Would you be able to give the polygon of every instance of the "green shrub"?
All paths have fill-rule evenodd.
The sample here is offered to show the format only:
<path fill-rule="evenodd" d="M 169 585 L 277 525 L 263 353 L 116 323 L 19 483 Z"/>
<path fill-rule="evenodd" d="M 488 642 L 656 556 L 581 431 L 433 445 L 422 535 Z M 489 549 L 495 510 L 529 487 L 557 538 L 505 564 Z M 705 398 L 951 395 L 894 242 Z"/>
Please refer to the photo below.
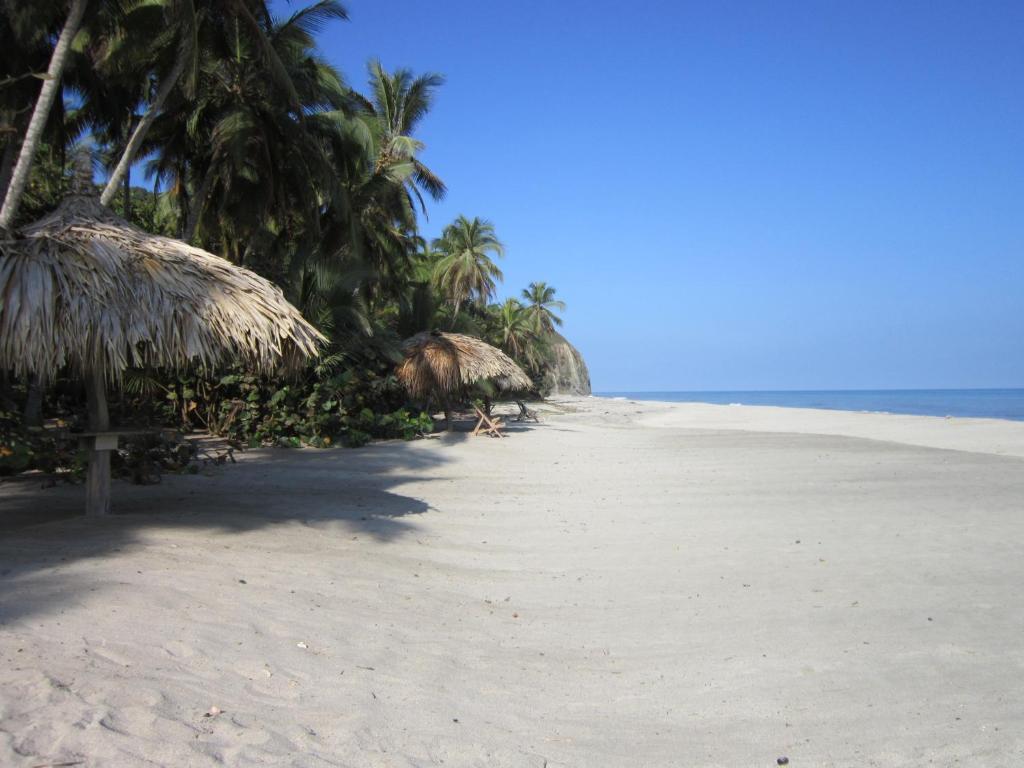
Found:
<path fill-rule="evenodd" d="M 335 445 L 359 447 L 375 439 L 414 439 L 433 430 L 433 422 L 429 414 L 408 410 L 405 394 L 385 362 L 376 366 L 366 365 L 319 376 L 309 370 L 305 376 L 288 379 L 254 375 L 238 367 L 217 375 L 194 372 L 185 374 L 156 371 L 131 371 L 125 376 L 124 387 L 109 396 L 112 424 L 209 431 L 244 447 L 272 446 L 325 448 Z M 24 429 L 20 413 L 0 409 L 0 476 L 32 469 L 81 478 L 87 460 L 76 437 L 67 433 Z M 195 454 L 177 441 L 157 438 L 124 442 L 112 458 L 114 475 L 152 483 L 160 472 L 194 471 L 197 466 Z M 77 429 L 85 429 L 86 421 L 80 382 L 62 377 L 48 390 L 45 413 Z M 21 386 L 8 389 L 17 400 L 25 396 Z"/>
<path fill-rule="evenodd" d="M 405 396 L 390 373 L 364 369 L 349 369 L 327 377 L 290 380 L 260 376 L 240 370 L 215 377 L 189 375 L 155 384 L 162 392 L 162 397 L 141 398 L 129 404 L 134 411 L 148 406 L 152 420 L 165 424 L 177 423 L 186 428 L 204 428 L 215 434 L 226 437 L 243 446 L 327 447 L 337 444 L 356 447 L 375 439 L 413 439 L 432 430 L 434 424 L 428 414 L 411 412 L 405 408 Z"/>
<path fill-rule="evenodd" d="M 77 440 L 41 430 L 26 429 L 22 425 L 22 419 L 19 413 L 0 410 L 0 475 L 9 475 L 32 469 L 50 473 L 64 472 L 80 476 L 85 465 L 84 454 L 79 449 Z"/>

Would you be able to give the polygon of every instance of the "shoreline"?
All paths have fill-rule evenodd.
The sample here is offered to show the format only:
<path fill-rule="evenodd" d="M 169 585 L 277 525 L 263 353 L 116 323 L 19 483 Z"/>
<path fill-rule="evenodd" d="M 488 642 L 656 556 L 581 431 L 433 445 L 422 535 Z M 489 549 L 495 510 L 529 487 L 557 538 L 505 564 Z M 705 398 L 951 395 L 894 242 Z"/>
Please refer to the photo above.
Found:
<path fill-rule="evenodd" d="M 777 407 L 848 412 L 951 418 L 976 418 L 1014 421 L 1024 423 L 1024 387 L 1018 388 L 954 389 L 848 390 L 778 390 L 605 392 L 594 396 L 612 399 L 621 398 L 642 402 L 709 404 L 748 407 Z M 994 405 L 987 397 L 995 395 L 1002 399 Z M 680 400 L 676 395 L 686 395 Z"/>
<path fill-rule="evenodd" d="M 611 412 L 634 416 L 634 422 L 642 426 L 690 429 L 714 429 L 791 434 L 815 434 L 851 437 L 925 447 L 1024 458 L 1024 422 L 1004 419 L 867 412 L 765 405 L 727 405 L 708 403 L 643 400 L 595 395 L 585 396 L 562 396 L 551 398 L 552 402 L 564 402 L 579 406 L 593 400 Z"/>

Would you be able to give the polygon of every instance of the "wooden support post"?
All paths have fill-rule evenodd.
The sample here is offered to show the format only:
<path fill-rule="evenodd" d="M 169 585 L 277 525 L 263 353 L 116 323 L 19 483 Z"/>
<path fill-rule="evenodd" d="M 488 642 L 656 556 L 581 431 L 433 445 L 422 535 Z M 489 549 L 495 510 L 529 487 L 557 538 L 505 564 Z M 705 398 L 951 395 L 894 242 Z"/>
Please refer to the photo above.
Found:
<path fill-rule="evenodd" d="M 91 441 L 86 486 L 86 515 L 110 515 L 110 489 L 111 485 L 110 448 L 100 449 L 103 443 L 95 436 Z M 105 391 L 105 384 L 103 371 L 93 370 L 86 375 L 86 385 L 87 401 L 90 430 L 97 432 L 109 431 L 110 426 Z"/>
<path fill-rule="evenodd" d="M 23 413 L 23 426 L 31 428 L 41 428 L 43 424 L 43 416 L 42 409 L 44 392 L 42 382 L 38 374 L 34 373 L 28 376 L 26 381 L 27 395 Z"/>
<path fill-rule="evenodd" d="M 452 407 L 451 402 L 447 394 L 444 396 L 443 403 L 446 422 L 446 431 L 451 432 L 454 430 Z"/>

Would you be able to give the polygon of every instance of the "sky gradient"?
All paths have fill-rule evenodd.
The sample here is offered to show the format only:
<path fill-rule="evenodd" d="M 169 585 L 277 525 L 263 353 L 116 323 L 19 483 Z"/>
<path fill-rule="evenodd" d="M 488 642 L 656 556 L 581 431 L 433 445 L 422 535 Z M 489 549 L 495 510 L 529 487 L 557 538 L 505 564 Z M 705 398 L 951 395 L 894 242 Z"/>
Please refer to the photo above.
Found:
<path fill-rule="evenodd" d="M 450 186 L 447 200 L 431 206 L 425 234 L 433 237 L 458 213 L 492 219 L 507 249 L 502 295 L 514 295 L 531 280 L 546 280 L 568 304 L 565 331 L 589 363 L 595 390 L 803 389 L 1024 386 L 1024 12 L 1024 3 L 568 2 L 485 3 L 408 0 L 346 0 L 352 21 L 333 24 L 321 36 L 322 47 L 353 85 L 365 91 L 367 59 L 378 56 L 386 67 L 441 72 L 448 79 L 418 137 L 428 144 L 424 159 Z"/>

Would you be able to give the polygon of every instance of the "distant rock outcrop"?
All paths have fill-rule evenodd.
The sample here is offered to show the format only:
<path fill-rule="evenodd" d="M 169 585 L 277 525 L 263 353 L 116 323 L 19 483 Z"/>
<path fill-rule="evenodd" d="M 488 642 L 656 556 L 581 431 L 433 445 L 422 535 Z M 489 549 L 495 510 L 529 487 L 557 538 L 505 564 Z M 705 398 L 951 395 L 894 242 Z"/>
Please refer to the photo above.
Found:
<path fill-rule="evenodd" d="M 544 389 L 548 394 L 591 395 L 591 384 L 588 369 L 582 356 L 576 348 L 557 332 L 551 332 L 551 343 L 552 360 L 545 374 L 544 381 Z"/>

